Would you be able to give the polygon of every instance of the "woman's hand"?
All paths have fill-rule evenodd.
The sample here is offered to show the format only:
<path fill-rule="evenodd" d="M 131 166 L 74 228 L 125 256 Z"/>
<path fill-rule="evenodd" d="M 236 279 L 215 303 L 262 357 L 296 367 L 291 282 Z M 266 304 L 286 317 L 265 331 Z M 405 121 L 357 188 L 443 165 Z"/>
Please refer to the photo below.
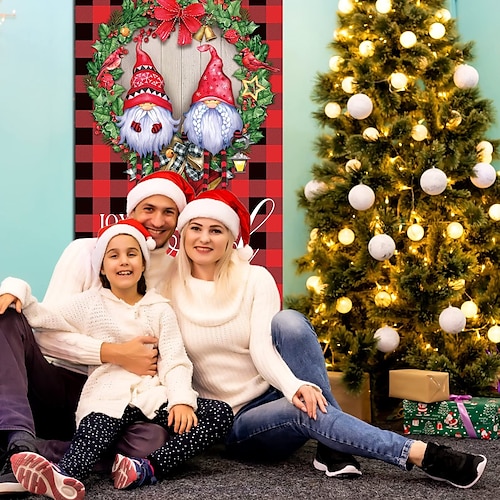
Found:
<path fill-rule="evenodd" d="M 197 426 L 198 422 L 198 419 L 192 407 L 183 404 L 179 404 L 173 406 L 170 411 L 168 417 L 168 426 L 174 426 L 174 432 L 179 434 L 183 434 L 185 432 L 189 432 L 193 426 Z"/>
<path fill-rule="evenodd" d="M 0 314 L 3 314 L 10 305 L 13 304 L 15 305 L 15 308 L 18 313 L 21 313 L 22 309 L 22 305 L 20 300 L 15 296 L 9 293 L 4 294 L 0 295 Z"/>
<path fill-rule="evenodd" d="M 318 389 L 308 385 L 302 385 L 293 397 L 292 401 L 295 406 L 302 411 L 308 414 L 309 417 L 316 420 L 317 416 L 317 407 L 322 411 L 320 412 L 326 413 L 327 400 Z"/>

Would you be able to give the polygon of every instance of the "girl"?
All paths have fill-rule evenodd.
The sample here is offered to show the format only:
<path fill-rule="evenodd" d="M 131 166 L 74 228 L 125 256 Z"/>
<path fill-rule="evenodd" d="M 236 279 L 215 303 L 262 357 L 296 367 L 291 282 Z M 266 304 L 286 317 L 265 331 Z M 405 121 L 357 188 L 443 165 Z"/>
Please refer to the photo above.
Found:
<path fill-rule="evenodd" d="M 166 292 L 172 298 L 187 352 L 194 365 L 193 385 L 202 397 L 226 400 L 232 407 L 235 415 L 232 428 L 226 439 L 228 449 L 238 455 L 270 458 L 288 456 L 311 438 L 321 443 L 313 466 L 329 474 L 328 450 L 379 459 L 409 471 L 415 464 L 434 479 L 447 482 L 459 488 L 469 488 L 478 481 L 486 465 L 485 456 L 461 453 L 444 446 L 412 440 L 395 433 L 380 429 L 342 412 L 329 390 L 307 380 L 327 380 L 326 373 L 316 377 L 317 370 L 325 372 L 324 361 L 314 364 L 307 361 L 315 357 L 305 350 L 292 356 L 285 345 L 272 345 L 271 324 L 280 307 L 280 299 L 277 287 L 270 273 L 262 267 L 248 264 L 249 212 L 229 190 L 205 191 L 186 206 L 179 218 L 178 227 L 181 233 L 180 248 L 173 277 Z M 232 247 L 240 234 L 245 247 L 237 250 Z M 293 372 L 286 363 L 291 359 Z M 294 374 L 301 374 L 303 379 L 297 378 Z M 289 353 L 281 358 L 280 352 Z"/>
<path fill-rule="evenodd" d="M 95 464 L 128 425 L 138 421 L 149 421 L 166 427 L 172 434 L 167 442 L 144 459 L 132 458 L 118 454 L 113 464 L 112 475 L 116 489 L 131 488 L 155 482 L 165 477 L 178 465 L 223 438 L 230 428 L 232 417 L 231 409 L 224 402 L 199 399 L 191 386 L 192 366 L 186 354 L 174 312 L 165 299 L 153 289 L 146 292 L 144 273 L 149 264 L 149 250 L 155 243 L 144 227 L 134 220 L 128 219 L 101 229 L 92 256 L 92 268 L 100 277 L 103 285 L 74 296 L 56 312 L 43 308 L 28 292 L 21 298 L 26 316 L 31 326 L 38 328 L 84 332 L 105 342 L 125 341 L 138 334 L 155 336 L 158 346 L 157 375 L 138 376 L 116 365 L 101 364 L 92 371 L 83 389 L 76 413 L 77 429 L 69 449 L 56 466 L 37 453 L 25 452 L 12 455 L 11 462 L 16 479 L 30 492 L 47 495 L 57 500 L 82 499 L 86 493 L 82 482 L 91 472 Z"/>

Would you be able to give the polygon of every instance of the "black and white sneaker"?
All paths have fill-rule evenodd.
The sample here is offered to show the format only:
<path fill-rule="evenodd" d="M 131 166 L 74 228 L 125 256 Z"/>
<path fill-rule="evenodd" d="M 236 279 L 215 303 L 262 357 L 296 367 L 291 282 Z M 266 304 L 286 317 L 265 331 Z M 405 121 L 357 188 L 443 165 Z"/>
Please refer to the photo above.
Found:
<path fill-rule="evenodd" d="M 470 454 L 454 450 L 449 447 L 432 443 L 428 443 L 422 464 L 421 470 L 427 475 L 433 479 L 446 482 L 458 488 L 466 489 L 472 487 L 480 478 L 485 468 L 487 461 L 486 456 Z"/>
<path fill-rule="evenodd" d="M 359 462 L 351 455 L 333 450 L 320 443 L 318 443 L 316 454 L 313 465 L 316 469 L 325 472 L 326 476 L 342 479 L 352 479 L 360 477 L 362 474 Z"/>
<path fill-rule="evenodd" d="M 13 472 L 10 459 L 12 455 L 24 451 L 32 451 L 37 449 L 32 442 L 19 441 L 10 447 L 8 451 L 3 454 L 0 460 L 0 496 L 7 495 L 12 496 L 21 494 L 25 494 L 29 491 L 21 485 L 16 478 Z"/>

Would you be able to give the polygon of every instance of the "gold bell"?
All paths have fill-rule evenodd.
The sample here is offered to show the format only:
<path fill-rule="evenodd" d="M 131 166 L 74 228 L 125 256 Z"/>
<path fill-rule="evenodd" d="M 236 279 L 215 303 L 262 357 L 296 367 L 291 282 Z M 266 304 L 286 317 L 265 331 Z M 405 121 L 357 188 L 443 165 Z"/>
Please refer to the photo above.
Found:
<path fill-rule="evenodd" d="M 206 41 L 210 41 L 216 38 L 217 38 L 213 30 L 210 26 L 206 26 L 205 29 L 205 37 Z"/>
<path fill-rule="evenodd" d="M 202 25 L 193 36 L 194 39 L 198 41 L 202 41 L 205 31 L 206 26 L 204 25 Z"/>

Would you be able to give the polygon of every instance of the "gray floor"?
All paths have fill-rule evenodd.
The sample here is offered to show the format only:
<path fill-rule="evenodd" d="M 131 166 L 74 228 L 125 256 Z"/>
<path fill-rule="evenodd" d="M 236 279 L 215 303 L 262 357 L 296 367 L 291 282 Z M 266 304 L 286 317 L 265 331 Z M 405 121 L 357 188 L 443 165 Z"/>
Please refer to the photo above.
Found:
<path fill-rule="evenodd" d="M 393 466 L 374 460 L 360 459 L 363 473 L 361 478 L 354 480 L 340 480 L 327 477 L 312 467 L 315 445 L 312 441 L 308 443 L 285 462 L 268 465 L 235 462 L 226 458 L 221 447 L 216 447 L 203 455 L 192 460 L 173 479 L 131 491 L 114 490 L 112 483 L 107 477 L 94 475 L 86 484 L 88 499 L 191 499 L 195 500 L 208 499 L 320 499 L 324 498 L 347 499 L 410 499 L 414 500 L 491 499 L 497 498 L 500 490 L 500 440 L 485 441 L 468 439 L 436 438 L 436 442 L 452 446 L 460 450 L 483 454 L 488 457 L 488 464 L 481 480 L 470 490 L 460 490 L 439 482 L 428 479 L 421 471 L 415 469 L 411 472 L 405 472 Z M 41 498 L 33 496 L 23 496 L 27 499 Z"/>

